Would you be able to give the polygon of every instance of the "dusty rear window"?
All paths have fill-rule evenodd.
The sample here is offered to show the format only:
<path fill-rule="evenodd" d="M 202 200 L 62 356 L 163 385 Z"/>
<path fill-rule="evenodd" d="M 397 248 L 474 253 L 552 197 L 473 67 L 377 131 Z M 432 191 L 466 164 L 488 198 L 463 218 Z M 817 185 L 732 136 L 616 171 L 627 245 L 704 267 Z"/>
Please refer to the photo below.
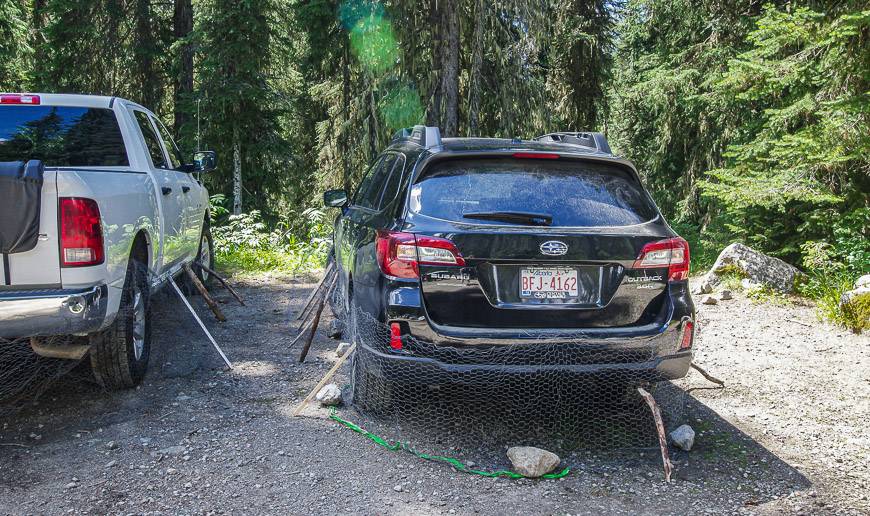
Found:
<path fill-rule="evenodd" d="M 495 225 L 517 225 L 515 220 L 484 220 L 481 215 L 501 213 L 540 214 L 551 218 L 551 226 L 575 227 L 622 226 L 644 223 L 655 218 L 658 214 L 642 187 L 628 172 L 617 166 L 570 160 L 488 159 L 476 160 L 447 161 L 428 168 L 411 189 L 410 210 L 415 213 L 451 221 Z"/>

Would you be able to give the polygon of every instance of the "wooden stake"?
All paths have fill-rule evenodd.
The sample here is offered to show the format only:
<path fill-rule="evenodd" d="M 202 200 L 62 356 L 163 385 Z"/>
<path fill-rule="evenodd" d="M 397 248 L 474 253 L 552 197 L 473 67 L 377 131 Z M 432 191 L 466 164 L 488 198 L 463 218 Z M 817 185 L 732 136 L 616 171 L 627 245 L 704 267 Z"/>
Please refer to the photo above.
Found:
<path fill-rule="evenodd" d="M 224 288 L 228 290 L 231 294 L 242 306 L 246 306 L 245 302 L 242 299 L 232 287 L 228 283 L 226 280 L 213 270 L 199 262 L 195 263 L 205 271 L 216 278 L 220 282 Z"/>
<path fill-rule="evenodd" d="M 325 294 L 320 299 L 317 310 L 312 323 L 311 329 L 305 344 L 302 349 L 299 359 L 299 363 L 304 363 L 315 335 L 318 328 L 321 316 L 325 303 L 327 295 Z"/>
<path fill-rule="evenodd" d="M 641 387 L 637 387 L 637 390 L 644 399 L 651 410 L 655 422 L 659 440 L 666 482 L 671 482 L 671 475 L 673 470 L 673 466 L 669 459 L 668 445 L 663 422 L 661 416 L 660 410 L 655 400 L 651 394 Z"/>
<path fill-rule="evenodd" d="M 227 318 L 220 309 L 216 302 L 212 299 L 205 287 L 190 267 L 189 264 L 185 264 L 184 269 L 188 276 L 191 282 L 199 292 L 217 319 L 222 322 L 226 322 Z"/>
<path fill-rule="evenodd" d="M 356 343 L 353 343 L 347 351 L 326 374 L 310 393 L 306 397 L 294 410 L 292 414 L 293 417 L 298 417 L 305 407 L 316 395 L 323 386 L 336 374 L 339 369 L 355 350 L 356 348 Z"/>
<path fill-rule="evenodd" d="M 299 320 L 303 319 L 311 306 L 314 299 L 320 290 L 323 285 L 327 280 L 333 272 L 334 264 L 330 263 L 325 272 L 323 277 L 309 296 L 306 301 L 296 319 Z"/>
<path fill-rule="evenodd" d="M 181 290 L 176 283 L 174 279 L 170 277 L 169 281 L 181 299 L 210 341 L 213 346 L 227 366 L 231 370 L 233 369 L 233 365 L 208 330 L 186 298 Z"/>

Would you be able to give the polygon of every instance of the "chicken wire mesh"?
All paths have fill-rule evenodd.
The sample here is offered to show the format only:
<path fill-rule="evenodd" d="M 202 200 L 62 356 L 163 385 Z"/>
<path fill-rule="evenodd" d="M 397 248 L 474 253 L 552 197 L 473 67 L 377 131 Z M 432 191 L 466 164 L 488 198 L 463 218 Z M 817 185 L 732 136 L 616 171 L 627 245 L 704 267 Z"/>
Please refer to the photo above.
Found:
<path fill-rule="evenodd" d="M 537 446 L 553 452 L 568 460 L 579 452 L 616 452 L 659 449 L 659 441 L 653 414 L 636 387 L 642 387 L 653 394 L 667 431 L 683 423 L 686 392 L 670 382 L 660 380 L 654 370 L 634 367 L 678 346 L 669 337 L 621 347 L 592 340 L 582 333 L 527 334 L 522 343 L 506 344 L 451 345 L 437 344 L 406 335 L 401 337 L 402 351 L 391 349 L 391 328 L 357 306 L 348 310 L 337 288 L 328 299 L 343 328 L 343 339 L 357 344 L 351 360 L 343 396 L 348 405 L 340 411 L 340 418 L 351 420 L 373 434 L 420 453 L 447 454 L 490 469 L 510 468 L 504 451 L 510 446 Z"/>

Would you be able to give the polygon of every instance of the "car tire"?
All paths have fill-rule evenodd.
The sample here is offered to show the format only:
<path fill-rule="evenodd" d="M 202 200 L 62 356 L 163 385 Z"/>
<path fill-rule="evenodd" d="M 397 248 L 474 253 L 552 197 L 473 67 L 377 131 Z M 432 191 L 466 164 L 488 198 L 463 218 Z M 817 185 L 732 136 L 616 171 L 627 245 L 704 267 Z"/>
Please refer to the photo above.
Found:
<path fill-rule="evenodd" d="M 353 405 L 362 412 L 374 415 L 386 415 L 392 412 L 393 406 L 393 394 L 392 383 L 388 380 L 378 377 L 370 372 L 368 362 L 370 358 L 365 348 L 359 340 L 360 332 L 352 330 L 353 339 L 357 346 L 351 360 L 351 400 Z M 356 328 L 356 313 L 352 310 L 351 317 L 351 326 Z"/>
<path fill-rule="evenodd" d="M 151 320 L 150 289 L 147 266 L 132 256 L 128 263 L 124 285 L 121 294 L 120 306 L 115 320 L 110 327 L 91 336 L 90 362 L 92 371 L 97 382 L 106 389 L 113 390 L 127 389 L 138 385 L 145 376 L 150 356 L 151 340 Z"/>

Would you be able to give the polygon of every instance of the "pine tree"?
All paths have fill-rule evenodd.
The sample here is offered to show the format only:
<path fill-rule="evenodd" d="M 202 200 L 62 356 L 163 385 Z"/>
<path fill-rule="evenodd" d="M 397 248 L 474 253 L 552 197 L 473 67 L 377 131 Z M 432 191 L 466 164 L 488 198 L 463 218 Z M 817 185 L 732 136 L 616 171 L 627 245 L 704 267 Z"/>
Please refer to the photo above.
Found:
<path fill-rule="evenodd" d="M 29 61 L 33 48 L 29 45 L 28 26 L 27 20 L 28 10 L 23 0 L 0 0 L 0 91 L 20 91 L 25 89 L 29 81 Z"/>

